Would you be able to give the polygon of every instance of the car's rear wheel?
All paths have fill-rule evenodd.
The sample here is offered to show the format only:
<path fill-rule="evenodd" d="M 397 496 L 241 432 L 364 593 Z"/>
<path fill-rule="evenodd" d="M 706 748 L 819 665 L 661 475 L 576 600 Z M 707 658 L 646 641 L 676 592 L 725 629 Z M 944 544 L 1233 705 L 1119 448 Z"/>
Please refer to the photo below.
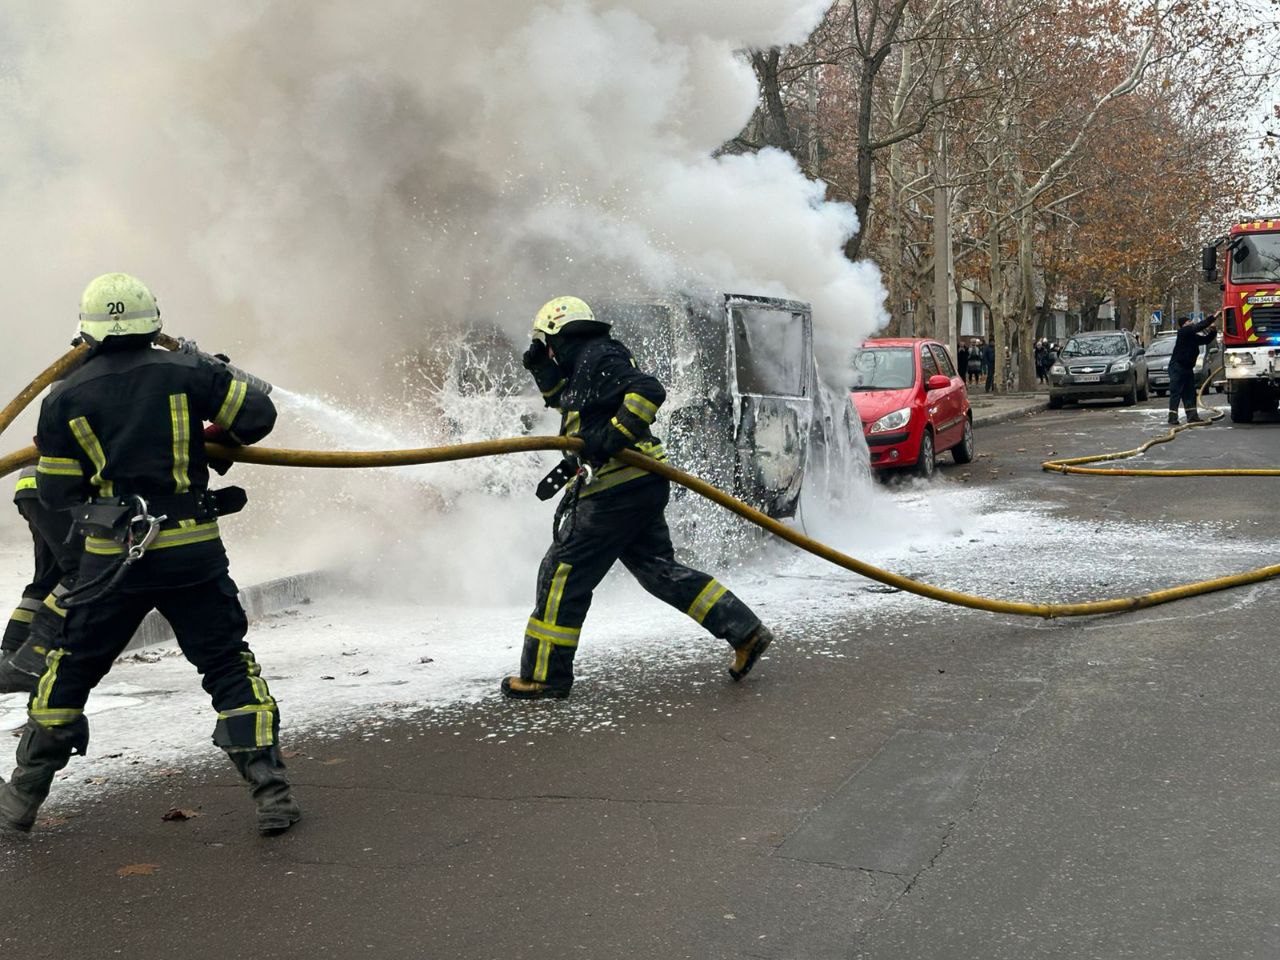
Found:
<path fill-rule="evenodd" d="M 926 428 L 921 441 L 919 456 L 914 472 L 919 477 L 927 480 L 933 477 L 936 467 L 936 454 L 932 432 Z"/>
<path fill-rule="evenodd" d="M 973 460 L 974 452 L 974 442 L 972 422 L 966 415 L 963 426 L 963 435 L 959 443 L 951 449 L 955 464 L 968 464 Z"/>
<path fill-rule="evenodd" d="M 1138 400 L 1144 402 L 1149 399 L 1150 392 L 1149 381 L 1144 380 L 1143 385 L 1138 394 Z"/>

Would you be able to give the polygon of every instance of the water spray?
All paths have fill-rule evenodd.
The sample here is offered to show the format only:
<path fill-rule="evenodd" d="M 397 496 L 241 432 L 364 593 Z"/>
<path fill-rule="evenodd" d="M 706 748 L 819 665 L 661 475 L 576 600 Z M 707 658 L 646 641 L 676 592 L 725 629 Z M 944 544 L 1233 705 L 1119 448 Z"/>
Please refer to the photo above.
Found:
<path fill-rule="evenodd" d="M 839 567 L 894 588 L 948 604 L 996 613 L 1052 619 L 1134 611 L 1280 577 L 1280 563 L 1237 574 L 1178 586 L 1136 596 L 1072 603 L 1031 603 L 987 598 L 942 588 L 878 568 L 835 549 L 789 527 L 731 495 L 683 471 L 632 450 L 623 450 L 617 455 L 624 463 L 658 474 L 727 509 L 773 535 Z M 449 462 L 535 451 L 580 452 L 583 445 L 580 439 L 561 436 L 528 436 L 405 450 L 359 451 L 318 451 L 205 445 L 212 458 L 276 466 L 337 469 L 401 466 Z M 64 376 L 83 361 L 84 353 L 75 348 L 48 368 L 0 414 L 0 431 L 60 373 Z M 0 458 L 0 477 L 37 460 L 39 455 L 33 446 Z M 1259 475 L 1259 471 L 1226 471 L 1231 475 Z M 1280 469 L 1270 469 L 1264 475 L 1280 477 Z M 169 347 L 177 342 L 165 338 Z"/>

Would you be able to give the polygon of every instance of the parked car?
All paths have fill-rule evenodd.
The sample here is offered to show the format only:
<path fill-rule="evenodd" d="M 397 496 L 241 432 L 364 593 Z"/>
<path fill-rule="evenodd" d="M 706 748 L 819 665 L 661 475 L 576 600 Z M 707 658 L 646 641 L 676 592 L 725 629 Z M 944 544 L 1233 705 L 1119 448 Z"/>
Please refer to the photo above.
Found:
<path fill-rule="evenodd" d="M 1145 359 L 1147 360 L 1149 380 L 1149 388 L 1158 396 L 1166 396 L 1169 391 L 1169 381 L 1168 366 L 1175 341 L 1174 336 L 1158 336 L 1146 349 Z"/>
<path fill-rule="evenodd" d="M 1145 351 L 1134 334 L 1126 330 L 1076 334 L 1067 341 L 1050 371 L 1049 407 L 1057 410 L 1065 404 L 1087 399 L 1118 398 L 1127 406 L 1149 397 L 1150 386 Z"/>
<path fill-rule="evenodd" d="M 925 478 L 933 476 L 937 454 L 950 449 L 956 464 L 969 463 L 974 455 L 972 415 L 963 378 L 957 372 L 948 351 L 941 343 L 928 339 L 889 338 L 867 340 L 852 354 L 851 396 L 863 426 L 873 469 L 883 471 L 906 468 Z"/>

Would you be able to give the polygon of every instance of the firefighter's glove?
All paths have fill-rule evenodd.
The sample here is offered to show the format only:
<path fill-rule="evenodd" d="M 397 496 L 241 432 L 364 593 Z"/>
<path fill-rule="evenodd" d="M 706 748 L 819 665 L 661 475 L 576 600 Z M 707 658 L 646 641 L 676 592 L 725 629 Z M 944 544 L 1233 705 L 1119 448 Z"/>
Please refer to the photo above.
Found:
<path fill-rule="evenodd" d="M 211 424 L 204 429 L 204 438 L 206 442 L 220 444 L 226 446 L 240 446 L 231 434 L 223 428 L 215 424 Z M 209 457 L 208 466 L 221 476 L 226 474 L 232 467 L 232 461 Z"/>
<path fill-rule="evenodd" d="M 533 340 L 522 356 L 522 364 L 525 369 L 535 373 L 548 364 L 554 363 L 550 357 L 545 342 L 538 340 Z"/>
<path fill-rule="evenodd" d="M 584 444 L 581 455 L 582 459 L 596 469 L 600 468 L 617 453 L 628 445 L 628 440 L 611 425 L 607 424 L 584 432 L 581 436 Z"/>

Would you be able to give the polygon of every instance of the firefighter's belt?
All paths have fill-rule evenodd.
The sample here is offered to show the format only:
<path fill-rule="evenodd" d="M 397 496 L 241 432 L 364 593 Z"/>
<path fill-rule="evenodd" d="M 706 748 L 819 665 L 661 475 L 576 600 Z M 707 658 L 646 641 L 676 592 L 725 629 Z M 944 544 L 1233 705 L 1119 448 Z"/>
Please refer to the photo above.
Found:
<path fill-rule="evenodd" d="M 546 501 L 555 496 L 578 472 L 580 464 L 576 457 L 566 457 L 540 481 L 536 489 L 536 495 L 539 500 Z"/>
<path fill-rule="evenodd" d="M 148 510 L 153 516 L 162 516 L 168 526 L 192 519 L 198 523 L 210 522 L 222 516 L 239 512 L 247 504 L 247 495 L 243 488 L 232 486 L 213 491 L 205 491 L 146 498 Z M 73 532 L 91 537 L 110 540 L 123 544 L 127 540 L 130 522 L 136 512 L 137 504 L 133 497 L 95 498 L 73 510 Z"/>

